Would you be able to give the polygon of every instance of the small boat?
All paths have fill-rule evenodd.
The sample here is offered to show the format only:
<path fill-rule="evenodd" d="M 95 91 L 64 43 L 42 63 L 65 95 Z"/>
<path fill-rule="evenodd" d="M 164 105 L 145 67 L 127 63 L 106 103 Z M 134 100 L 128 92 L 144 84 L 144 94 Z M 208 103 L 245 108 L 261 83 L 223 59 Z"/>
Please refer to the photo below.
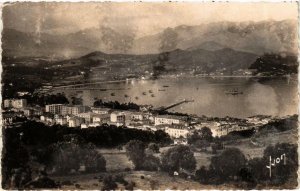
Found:
<path fill-rule="evenodd" d="M 242 91 L 234 90 L 229 90 L 225 91 L 225 94 L 236 95 L 243 94 L 243 92 Z"/>
<path fill-rule="evenodd" d="M 163 85 L 163 87 L 169 87 L 169 85 Z"/>
<path fill-rule="evenodd" d="M 146 92 L 141 93 L 144 95 L 146 95 Z"/>
<path fill-rule="evenodd" d="M 115 93 L 111 93 L 111 96 L 115 96 Z"/>
<path fill-rule="evenodd" d="M 165 89 L 160 89 L 157 91 L 165 91 Z"/>

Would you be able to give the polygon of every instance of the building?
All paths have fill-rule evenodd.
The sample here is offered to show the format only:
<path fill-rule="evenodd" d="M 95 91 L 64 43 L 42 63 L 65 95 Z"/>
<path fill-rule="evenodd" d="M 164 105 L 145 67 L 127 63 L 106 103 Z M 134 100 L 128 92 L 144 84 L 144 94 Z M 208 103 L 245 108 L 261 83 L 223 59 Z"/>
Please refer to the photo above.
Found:
<path fill-rule="evenodd" d="M 144 118 L 144 116 L 142 112 L 132 112 L 131 115 L 131 120 L 138 121 L 142 121 Z"/>
<path fill-rule="evenodd" d="M 92 119 L 92 122 L 95 123 L 103 124 L 104 123 L 108 123 L 110 120 L 110 115 L 108 114 L 95 114 Z"/>
<path fill-rule="evenodd" d="M 57 114 L 62 114 L 63 107 L 66 105 L 60 104 L 52 104 L 50 105 L 46 105 L 45 107 L 45 111 L 50 113 Z"/>
<path fill-rule="evenodd" d="M 61 125 L 66 125 L 67 123 L 67 119 L 62 116 L 59 116 L 59 117 L 55 119 L 55 123 Z"/>
<path fill-rule="evenodd" d="M 173 126 L 168 126 L 165 128 L 165 132 L 172 138 L 187 138 L 187 136 L 190 131 L 191 130 L 187 127 L 180 125 L 171 125 Z"/>
<path fill-rule="evenodd" d="M 204 127 L 208 127 L 211 130 L 212 134 L 213 137 L 222 136 L 224 132 L 223 131 L 222 129 L 221 131 L 221 124 L 220 122 L 210 121 L 204 121 L 206 122 L 202 122 L 196 125 L 194 125 L 195 129 L 199 130 Z"/>
<path fill-rule="evenodd" d="M 5 125 L 11 125 L 15 119 L 17 117 L 12 113 L 2 113 L 2 124 Z"/>
<path fill-rule="evenodd" d="M 62 109 L 61 114 L 64 115 L 70 114 L 71 115 L 76 115 L 80 113 L 88 112 L 89 111 L 89 107 L 80 105 L 75 105 L 73 106 L 63 106 Z"/>
<path fill-rule="evenodd" d="M 110 121 L 114 124 L 118 126 L 124 125 L 125 123 L 125 113 L 123 112 L 114 111 L 116 112 L 112 112 L 110 115 Z"/>
<path fill-rule="evenodd" d="M 4 102 L 4 108 L 14 108 L 18 109 L 23 108 L 27 106 L 27 100 L 25 99 L 5 99 Z"/>
<path fill-rule="evenodd" d="M 41 108 L 37 108 L 29 107 L 30 108 L 26 108 L 22 109 L 23 112 L 25 116 L 29 117 L 36 116 L 40 116 L 44 113 L 43 112 Z"/>
<path fill-rule="evenodd" d="M 171 115 L 159 115 L 154 118 L 155 125 L 172 124 L 185 124 L 187 121 L 187 117 L 183 116 Z"/>
<path fill-rule="evenodd" d="M 77 127 L 81 126 L 81 125 L 83 122 L 84 121 L 80 118 L 76 117 L 71 117 L 68 121 L 68 126 L 71 127 Z"/>
<path fill-rule="evenodd" d="M 86 112 L 84 113 L 80 113 L 76 115 L 76 116 L 84 119 L 85 123 L 92 123 L 93 121 L 93 117 L 95 114 L 91 112 Z"/>
<path fill-rule="evenodd" d="M 100 123 L 92 123 L 88 124 L 88 127 L 96 127 L 100 126 Z"/>
<path fill-rule="evenodd" d="M 111 113 L 111 109 L 107 108 L 94 107 L 90 110 L 94 113 L 99 114 L 110 114 Z"/>
<path fill-rule="evenodd" d="M 54 124 L 55 121 L 54 116 L 52 113 L 44 113 L 44 114 L 40 116 L 40 120 L 45 123 L 50 124 Z"/>

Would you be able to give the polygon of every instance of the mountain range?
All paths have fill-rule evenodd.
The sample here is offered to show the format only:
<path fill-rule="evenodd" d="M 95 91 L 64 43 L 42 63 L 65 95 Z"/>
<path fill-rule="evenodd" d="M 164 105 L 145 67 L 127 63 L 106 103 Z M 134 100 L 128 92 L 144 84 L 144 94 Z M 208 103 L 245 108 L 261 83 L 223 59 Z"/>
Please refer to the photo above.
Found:
<path fill-rule="evenodd" d="M 271 21 L 253 22 L 220 22 L 198 25 L 200 26 L 187 26 L 183 25 L 173 28 L 167 28 L 159 33 L 139 38 L 136 37 L 134 33 L 129 32 L 123 33 L 106 27 L 98 28 L 91 28 L 68 34 L 62 35 L 56 35 L 44 33 L 26 33 L 6 28 L 2 31 L 2 46 L 4 55 L 8 56 L 23 57 L 39 57 L 37 56 L 69 58 L 79 57 L 95 51 L 100 51 L 109 54 L 128 54 L 133 55 L 156 54 L 178 50 L 174 58 L 184 61 L 183 57 L 177 57 L 182 56 L 182 51 L 185 50 L 184 58 L 190 59 L 186 55 L 194 54 L 193 58 L 199 59 L 203 61 L 213 52 L 221 51 L 232 54 L 232 51 L 242 52 L 257 55 L 261 55 L 268 52 L 277 53 L 284 52 L 297 53 L 297 20 Z M 205 56 L 200 59 L 201 55 L 206 51 Z M 199 53 L 198 57 L 195 53 Z"/>

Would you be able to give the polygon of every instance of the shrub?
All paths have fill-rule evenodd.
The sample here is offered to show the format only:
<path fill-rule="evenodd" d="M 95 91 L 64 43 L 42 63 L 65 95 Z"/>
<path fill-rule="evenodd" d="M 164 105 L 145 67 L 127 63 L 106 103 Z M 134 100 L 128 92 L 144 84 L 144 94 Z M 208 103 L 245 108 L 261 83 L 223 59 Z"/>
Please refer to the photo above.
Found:
<path fill-rule="evenodd" d="M 152 155 L 149 155 L 145 157 L 142 169 L 144 170 L 151 171 L 157 171 L 159 169 L 160 163 L 160 159 Z"/>
<path fill-rule="evenodd" d="M 159 146 L 158 145 L 154 143 L 150 143 L 148 146 L 149 151 L 150 150 L 154 153 L 159 153 Z"/>
<path fill-rule="evenodd" d="M 235 148 L 229 148 L 222 152 L 221 156 L 216 156 L 212 157 L 210 167 L 214 172 L 217 176 L 224 180 L 233 180 L 235 176 L 237 176 L 241 168 L 244 167 L 247 161 L 244 155 L 239 149 Z"/>
<path fill-rule="evenodd" d="M 132 181 L 128 183 L 125 187 L 126 190 L 134 190 L 134 188 L 136 185 L 136 183 Z"/>
<path fill-rule="evenodd" d="M 162 154 L 162 163 L 161 165 L 163 170 L 169 172 L 179 171 L 181 168 L 185 170 L 192 171 L 196 168 L 196 160 L 193 153 L 188 146 L 181 145 L 177 145 L 179 146 L 176 146 L 167 150 L 167 151 Z"/>
<path fill-rule="evenodd" d="M 145 146 L 143 142 L 135 140 L 128 142 L 125 147 L 126 149 L 126 155 L 128 156 L 129 160 L 131 160 L 135 166 L 135 169 L 138 170 L 142 168 L 144 159 L 145 157 Z"/>
<path fill-rule="evenodd" d="M 117 185 L 115 181 L 111 175 L 106 175 L 103 179 L 103 185 L 102 190 L 115 190 L 117 187 Z"/>

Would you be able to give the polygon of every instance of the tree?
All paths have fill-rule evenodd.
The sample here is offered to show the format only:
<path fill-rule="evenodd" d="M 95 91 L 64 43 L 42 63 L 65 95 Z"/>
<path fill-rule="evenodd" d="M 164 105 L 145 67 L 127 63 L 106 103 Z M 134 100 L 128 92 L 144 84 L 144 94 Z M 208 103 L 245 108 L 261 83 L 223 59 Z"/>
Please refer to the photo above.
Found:
<path fill-rule="evenodd" d="M 238 176 L 238 174 L 241 168 L 244 167 L 247 161 L 245 156 L 244 155 L 239 149 L 235 148 L 229 148 L 222 152 L 220 156 L 216 156 L 212 157 L 210 167 L 214 172 L 217 176 L 218 175 L 221 179 L 226 180 L 234 179 L 234 176 Z"/>
<path fill-rule="evenodd" d="M 143 170 L 150 171 L 157 171 L 159 168 L 160 164 L 160 160 L 159 158 L 152 155 L 147 155 L 145 158 L 142 166 Z"/>
<path fill-rule="evenodd" d="M 103 180 L 103 185 L 102 190 L 106 191 L 107 190 L 114 190 L 118 187 L 113 177 L 111 176 L 113 175 L 106 175 Z"/>
<path fill-rule="evenodd" d="M 129 142 L 128 142 L 125 147 L 126 151 L 126 155 L 128 156 L 129 160 L 131 160 L 135 166 L 135 170 L 136 168 L 137 170 L 142 168 L 144 159 L 145 159 L 145 146 L 143 142 L 137 140 L 133 140 Z"/>
<path fill-rule="evenodd" d="M 196 179 L 197 180 L 201 183 L 206 184 L 208 183 L 210 177 L 209 176 L 209 172 L 206 168 L 205 166 L 201 166 L 201 168 L 200 169 L 196 171 L 195 175 Z"/>
<path fill-rule="evenodd" d="M 52 147 L 53 151 L 52 156 L 52 162 L 51 166 L 59 173 L 68 174 L 72 169 L 76 171 L 80 169 L 80 165 L 85 165 L 86 171 L 91 172 L 101 172 L 106 170 L 106 162 L 104 158 L 101 154 L 96 151 L 96 147 L 92 144 L 87 144 L 79 145 L 72 142 L 68 142 L 66 143 L 58 143 L 53 145 Z"/>
<path fill-rule="evenodd" d="M 187 137 L 188 141 L 189 144 L 193 144 L 200 140 L 202 141 L 211 142 L 213 139 L 212 133 L 210 129 L 211 128 L 206 127 L 203 127 L 199 130 L 197 130 L 195 131 Z"/>
<path fill-rule="evenodd" d="M 263 160 L 265 159 L 261 158 L 253 158 L 248 161 L 248 165 L 247 165 L 250 169 L 253 174 L 253 177 L 258 181 L 266 180 L 269 175 L 269 172 L 268 172 L 266 167 L 267 163 L 265 162 L 268 162 Z M 262 169 L 266 169 L 267 170 L 262 170 Z"/>
<path fill-rule="evenodd" d="M 150 143 L 148 146 L 149 151 L 150 150 L 154 153 L 159 153 L 159 146 L 158 145 L 154 143 Z"/>
<path fill-rule="evenodd" d="M 182 169 L 190 171 L 193 171 L 196 167 L 196 160 L 193 153 L 188 146 L 183 145 L 179 145 L 177 146 L 176 146 L 167 150 L 167 151 L 162 154 L 162 169 L 165 171 L 169 172 L 178 171 Z"/>

